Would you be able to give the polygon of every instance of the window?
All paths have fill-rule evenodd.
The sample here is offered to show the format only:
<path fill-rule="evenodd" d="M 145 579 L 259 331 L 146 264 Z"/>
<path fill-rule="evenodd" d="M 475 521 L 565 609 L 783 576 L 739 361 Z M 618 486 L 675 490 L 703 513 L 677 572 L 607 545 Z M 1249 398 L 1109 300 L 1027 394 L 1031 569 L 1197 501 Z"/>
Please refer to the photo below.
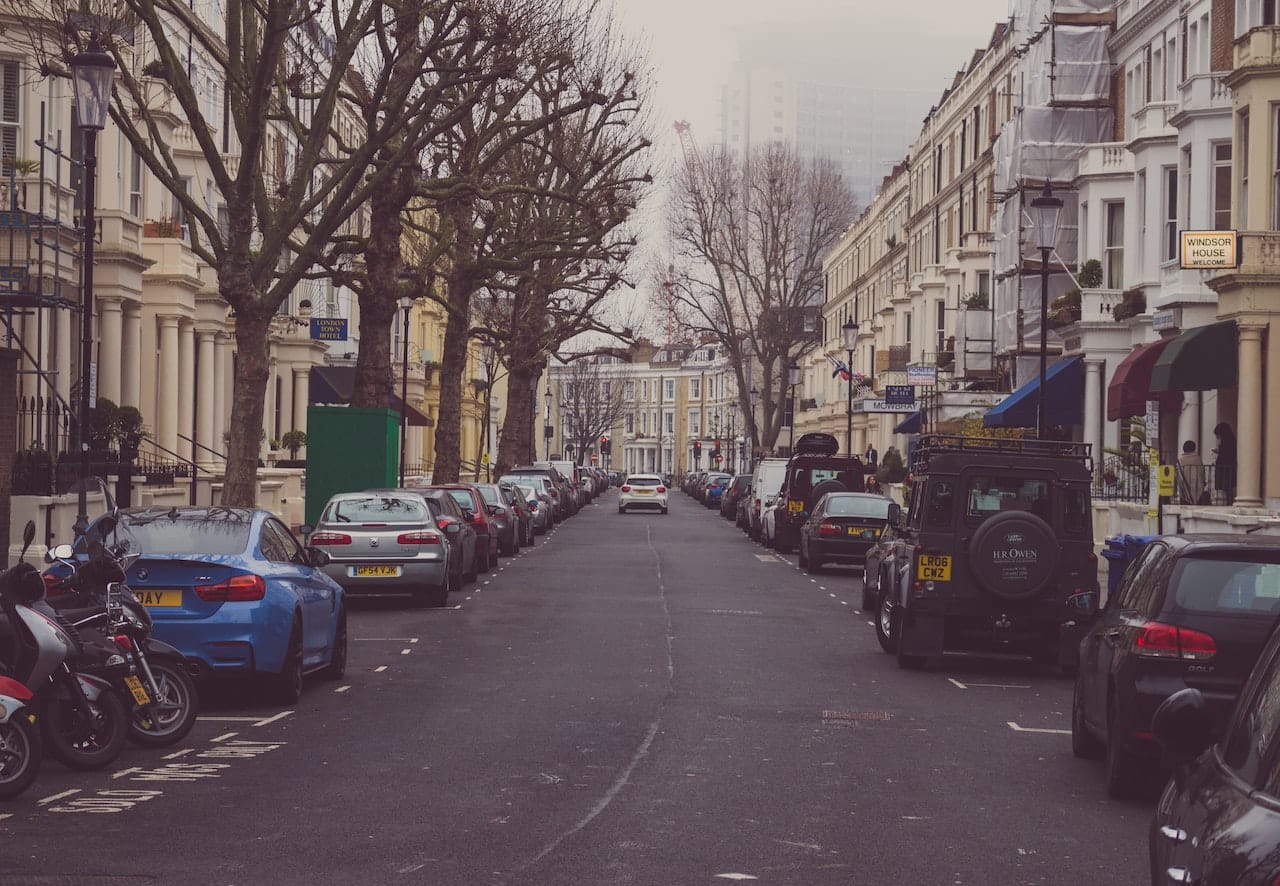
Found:
<path fill-rule="evenodd" d="M 627 413 L 624 417 L 624 433 L 628 435 L 634 434 L 635 424 L 633 413 Z"/>
<path fill-rule="evenodd" d="M 1164 236 L 1163 242 L 1162 261 L 1170 261 L 1176 259 L 1178 255 L 1178 173 L 1177 167 L 1163 167 L 1163 232 Z"/>
<path fill-rule="evenodd" d="M 18 156 L 20 118 L 19 113 L 19 67 L 17 62 L 7 61 L 0 64 L 0 170 L 7 172 L 10 165 Z"/>
<path fill-rule="evenodd" d="M 1231 182 L 1232 168 L 1231 164 L 1232 146 L 1229 142 L 1214 144 L 1213 149 L 1212 219 L 1215 230 L 1231 230 L 1231 197 L 1232 189 Z"/>
<path fill-rule="evenodd" d="M 697 400 L 701 399 L 701 378 L 690 378 L 689 381 L 688 395 L 690 400 Z"/>
<path fill-rule="evenodd" d="M 665 434 L 674 434 L 674 411 L 668 410 L 663 413 L 663 429 Z"/>
<path fill-rule="evenodd" d="M 1104 203 L 1106 219 L 1106 244 L 1104 252 L 1104 270 L 1106 287 L 1110 289 L 1123 289 L 1124 283 L 1124 205 L 1121 201 Z"/>
<path fill-rule="evenodd" d="M 701 435 L 701 413 L 699 409 L 690 409 L 688 412 L 688 432 L 689 436 L 697 437 Z"/>
<path fill-rule="evenodd" d="M 1271 228 L 1275 230 L 1280 230 L 1280 108 L 1276 108 L 1273 112 L 1274 153 L 1273 158 L 1273 191 L 1272 195 L 1273 205 L 1273 216 Z"/>
<path fill-rule="evenodd" d="M 1248 205 L 1249 145 L 1249 116 L 1247 111 L 1242 111 L 1239 116 L 1239 133 L 1238 142 L 1240 146 L 1240 172 L 1239 209 L 1236 218 L 1235 226 L 1242 229 L 1249 227 Z"/>
<path fill-rule="evenodd" d="M 664 379 L 663 396 L 663 401 L 674 401 L 675 397 L 675 379 Z"/>
<path fill-rule="evenodd" d="M 1246 612 L 1280 614 L 1280 565 L 1256 560 L 1237 558 L 1186 557 L 1179 560 L 1170 582 L 1175 604 L 1179 609 L 1215 613 Z"/>
<path fill-rule="evenodd" d="M 1260 679 L 1249 687 L 1247 700 L 1242 698 L 1237 713 L 1221 745 L 1223 762 L 1232 768 L 1241 779 L 1250 784 L 1254 784 L 1261 771 L 1261 762 L 1269 756 L 1280 730 L 1280 683 L 1275 674 L 1275 657 L 1265 663 L 1259 662 L 1259 668 L 1266 678 Z"/>
<path fill-rule="evenodd" d="M 626 400 L 631 401 L 635 400 L 635 384 L 634 380 L 627 380 L 624 384 L 624 396 Z"/>
<path fill-rule="evenodd" d="M 645 402 L 649 400 L 649 380 L 642 380 L 641 387 L 641 400 Z"/>
<path fill-rule="evenodd" d="M 607 400 L 611 399 L 612 393 L 612 382 L 608 380 L 604 380 L 601 384 L 603 399 Z"/>
<path fill-rule="evenodd" d="M 1012 510 L 1027 511 L 1047 519 L 1049 515 L 1050 485 L 1046 480 L 975 475 L 969 478 L 966 495 L 967 517 L 984 519 L 991 514 Z"/>
<path fill-rule="evenodd" d="M 128 149 L 130 158 L 129 171 L 129 190 L 128 211 L 133 218 L 140 218 L 142 214 L 142 160 L 140 154 L 129 145 Z"/>

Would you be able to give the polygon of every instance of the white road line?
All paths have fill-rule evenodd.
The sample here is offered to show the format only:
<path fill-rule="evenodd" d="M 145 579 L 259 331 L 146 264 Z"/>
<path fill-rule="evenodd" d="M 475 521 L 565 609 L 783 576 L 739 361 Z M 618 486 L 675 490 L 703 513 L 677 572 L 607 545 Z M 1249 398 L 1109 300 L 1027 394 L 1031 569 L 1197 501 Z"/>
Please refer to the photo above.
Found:
<path fill-rule="evenodd" d="M 408 641 L 412 644 L 416 644 L 419 642 L 419 638 L 414 637 L 416 638 L 412 638 Z"/>
<path fill-rule="evenodd" d="M 873 621 L 867 621 L 867 623 L 868 625 L 873 627 L 875 626 L 875 622 Z"/>
<path fill-rule="evenodd" d="M 962 683 L 952 677 L 947 679 L 959 689 L 982 688 L 1015 689 L 1028 689 L 1033 688 L 1028 684 L 1000 684 L 978 683 Z"/>
<path fill-rule="evenodd" d="M 189 749 L 183 749 L 167 755 L 161 758 L 167 760 L 174 759 L 193 753 L 194 749 L 187 748 Z"/>
<path fill-rule="evenodd" d="M 834 593 L 829 593 L 829 597 L 830 597 L 835 600 L 836 596 Z"/>
<path fill-rule="evenodd" d="M 366 638 L 351 638 L 358 641 L 370 641 L 393 642 L 417 642 L 417 638 L 401 637 L 370 637 Z"/>
<path fill-rule="evenodd" d="M 10 817 L 12 817 L 13 813 L 3 813 L 5 814 L 0 814 L 0 821 L 2 821 Z"/>
<path fill-rule="evenodd" d="M 347 691 L 352 687 L 349 685 L 344 685 L 334 689 L 335 693 L 342 693 Z"/>
<path fill-rule="evenodd" d="M 45 805 L 53 802 L 76 794 L 81 792 L 80 789 L 72 789 L 41 799 L 37 801 L 38 805 Z"/>
<path fill-rule="evenodd" d="M 849 605 L 847 601 L 843 601 L 843 599 L 840 603 L 845 606 Z"/>
<path fill-rule="evenodd" d="M 211 742 L 216 743 L 222 742 L 234 737 L 239 734 L 236 732 L 230 732 L 210 739 Z"/>
<path fill-rule="evenodd" d="M 208 716 L 200 715 L 198 718 L 200 722 L 245 722 L 254 723 L 261 719 L 257 717 L 237 716 Z"/>
<path fill-rule="evenodd" d="M 948 678 L 948 681 L 953 684 L 958 688 L 963 690 L 968 688 L 965 684 L 953 678 Z"/>
<path fill-rule="evenodd" d="M 1037 733 L 1063 735 L 1071 735 L 1071 730 L 1053 729 L 1022 727 L 1012 721 L 1007 721 L 1007 725 L 1015 732 Z"/>
<path fill-rule="evenodd" d="M 253 725 L 260 727 L 268 725 L 272 723 L 283 719 L 293 714 L 295 712 L 291 710 L 287 711 L 284 711 L 265 719 L 260 720 Z"/>
<path fill-rule="evenodd" d="M 379 673 L 383 672 L 387 670 L 387 666 L 383 665 L 385 666 L 380 666 L 376 668 L 375 669 L 375 673 Z"/>
<path fill-rule="evenodd" d="M 132 767 L 127 769 L 116 772 L 111 775 L 114 780 L 131 774 L 136 772 L 143 771 L 138 767 Z"/>
<path fill-rule="evenodd" d="M 402 655 L 406 655 L 410 654 L 411 650 L 410 648 L 406 648 L 402 649 L 400 654 Z"/>

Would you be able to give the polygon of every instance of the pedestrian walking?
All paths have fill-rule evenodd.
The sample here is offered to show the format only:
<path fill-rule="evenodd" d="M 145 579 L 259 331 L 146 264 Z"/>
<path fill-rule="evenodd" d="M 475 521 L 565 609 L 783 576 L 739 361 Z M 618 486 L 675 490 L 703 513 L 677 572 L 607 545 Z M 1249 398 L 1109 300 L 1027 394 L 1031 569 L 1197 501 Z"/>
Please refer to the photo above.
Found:
<path fill-rule="evenodd" d="M 1227 504 L 1231 504 L 1235 497 L 1237 474 L 1237 442 L 1231 426 L 1225 422 L 1220 422 L 1213 430 L 1219 444 L 1215 450 L 1214 481 L 1214 488 L 1223 493 Z"/>
<path fill-rule="evenodd" d="M 878 452 L 873 445 L 869 445 L 866 451 L 864 460 L 866 465 L 872 468 L 877 467 L 878 461 Z"/>
<path fill-rule="evenodd" d="M 880 483 L 875 475 L 872 474 L 867 476 L 865 483 L 865 491 L 871 493 L 882 495 L 886 495 L 886 490 Z"/>
<path fill-rule="evenodd" d="M 1182 452 L 1179 458 L 1179 477 L 1181 484 L 1181 503 L 1186 504 L 1209 504 L 1205 480 L 1205 468 L 1195 442 L 1189 439 L 1183 443 Z"/>

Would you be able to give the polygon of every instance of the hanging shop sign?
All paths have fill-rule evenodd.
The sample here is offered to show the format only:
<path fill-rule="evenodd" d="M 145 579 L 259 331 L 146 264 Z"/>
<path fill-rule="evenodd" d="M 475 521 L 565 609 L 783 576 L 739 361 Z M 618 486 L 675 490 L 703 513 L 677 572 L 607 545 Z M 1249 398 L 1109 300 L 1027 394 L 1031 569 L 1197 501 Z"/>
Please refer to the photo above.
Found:
<path fill-rule="evenodd" d="M 907 373 L 907 384 L 913 386 L 935 386 L 937 383 L 937 366 L 908 366 L 906 371 Z"/>
<path fill-rule="evenodd" d="M 348 337 L 348 320 L 344 318 L 323 318 L 311 317 L 310 322 L 310 339 L 321 341 L 345 341 Z"/>
<path fill-rule="evenodd" d="M 1229 269 L 1238 267 L 1240 263 L 1238 232 L 1234 231 L 1181 231 L 1181 268 L 1199 270 Z"/>

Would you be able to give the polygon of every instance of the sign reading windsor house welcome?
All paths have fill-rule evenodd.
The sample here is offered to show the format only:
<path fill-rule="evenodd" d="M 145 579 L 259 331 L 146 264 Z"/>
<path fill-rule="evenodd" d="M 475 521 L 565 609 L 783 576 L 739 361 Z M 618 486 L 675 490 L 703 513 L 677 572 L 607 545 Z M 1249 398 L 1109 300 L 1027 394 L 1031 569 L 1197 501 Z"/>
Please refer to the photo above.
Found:
<path fill-rule="evenodd" d="M 1240 263 L 1238 234 L 1234 231 L 1181 231 L 1181 269 L 1208 270 L 1237 268 Z"/>

